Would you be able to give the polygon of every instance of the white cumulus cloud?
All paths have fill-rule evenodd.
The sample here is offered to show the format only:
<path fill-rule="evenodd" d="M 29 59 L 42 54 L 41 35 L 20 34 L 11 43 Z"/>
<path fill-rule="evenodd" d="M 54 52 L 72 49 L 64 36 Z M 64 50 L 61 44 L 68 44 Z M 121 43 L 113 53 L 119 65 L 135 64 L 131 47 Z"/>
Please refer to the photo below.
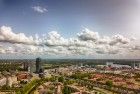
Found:
<path fill-rule="evenodd" d="M 39 6 L 33 6 L 32 9 L 37 12 L 40 13 L 44 13 L 48 11 L 46 8 Z"/>
<path fill-rule="evenodd" d="M 6 53 L 17 54 L 30 54 L 34 55 L 36 54 L 45 55 L 49 54 L 54 55 L 72 55 L 70 56 L 77 55 L 93 55 L 91 56 L 98 55 L 110 55 L 130 53 L 137 53 L 137 55 L 140 51 L 140 47 L 139 44 L 135 44 L 135 39 L 124 37 L 124 36 L 119 34 L 111 36 L 102 36 L 97 32 L 92 31 L 86 28 L 77 34 L 76 33 L 77 37 L 65 38 L 60 34 L 56 31 L 52 31 L 47 34 L 44 34 L 40 36 L 37 34 L 33 36 L 27 36 L 23 33 L 15 33 L 13 32 L 11 27 L 3 26 L 1 27 L 0 28 L 0 54 Z"/>
<path fill-rule="evenodd" d="M 17 34 L 12 31 L 11 27 L 3 26 L 1 27 L 0 28 L 0 42 L 4 42 L 15 43 L 30 44 L 35 44 L 35 43 L 32 36 L 27 37 L 27 35 L 26 37 L 24 33 L 19 33 Z"/>

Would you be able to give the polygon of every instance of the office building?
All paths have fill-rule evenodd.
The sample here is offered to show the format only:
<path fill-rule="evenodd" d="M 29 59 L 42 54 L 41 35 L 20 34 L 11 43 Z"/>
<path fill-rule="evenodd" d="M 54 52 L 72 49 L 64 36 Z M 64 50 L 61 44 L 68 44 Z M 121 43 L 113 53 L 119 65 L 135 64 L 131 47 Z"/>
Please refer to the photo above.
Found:
<path fill-rule="evenodd" d="M 42 58 L 36 58 L 36 73 L 39 73 L 40 69 L 42 68 L 41 59 Z"/>

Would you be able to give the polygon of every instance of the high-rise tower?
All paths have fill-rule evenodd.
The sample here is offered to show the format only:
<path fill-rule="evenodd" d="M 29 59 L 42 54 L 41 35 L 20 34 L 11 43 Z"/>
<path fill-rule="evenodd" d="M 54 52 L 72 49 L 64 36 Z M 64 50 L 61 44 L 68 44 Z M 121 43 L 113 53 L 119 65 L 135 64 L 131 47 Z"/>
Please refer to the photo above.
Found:
<path fill-rule="evenodd" d="M 41 62 L 41 58 L 36 58 L 36 73 L 40 73 L 39 72 L 42 66 Z"/>

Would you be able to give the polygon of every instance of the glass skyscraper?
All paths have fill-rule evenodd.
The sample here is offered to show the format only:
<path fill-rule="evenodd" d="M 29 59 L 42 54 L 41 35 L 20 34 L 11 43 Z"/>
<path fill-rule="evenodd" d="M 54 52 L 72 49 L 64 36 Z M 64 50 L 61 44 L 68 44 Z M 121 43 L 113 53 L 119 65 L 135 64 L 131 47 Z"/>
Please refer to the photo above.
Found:
<path fill-rule="evenodd" d="M 42 66 L 41 62 L 41 58 L 36 58 L 36 73 L 40 73 L 39 72 Z"/>

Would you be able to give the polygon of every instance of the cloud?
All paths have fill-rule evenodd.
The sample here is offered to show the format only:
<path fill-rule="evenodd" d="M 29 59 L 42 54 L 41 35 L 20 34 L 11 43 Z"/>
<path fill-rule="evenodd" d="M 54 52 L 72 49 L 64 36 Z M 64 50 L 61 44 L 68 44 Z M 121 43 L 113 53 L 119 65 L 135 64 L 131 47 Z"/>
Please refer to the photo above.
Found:
<path fill-rule="evenodd" d="M 86 28 L 82 31 L 82 32 L 77 34 L 77 35 L 79 39 L 79 40 L 84 41 L 89 41 L 87 42 L 91 41 L 96 44 L 108 44 L 112 46 L 114 45 L 123 44 L 129 44 L 130 41 L 134 41 L 135 40 L 134 36 L 133 38 L 127 38 L 123 36 L 118 34 L 111 37 L 107 36 L 100 36 L 98 32 L 95 32 L 90 30 Z"/>
<path fill-rule="evenodd" d="M 127 38 L 126 38 L 121 35 L 118 34 L 118 35 L 113 36 L 112 39 L 109 44 L 111 45 L 115 45 L 119 43 L 122 44 L 127 44 L 132 40 Z"/>
<path fill-rule="evenodd" d="M 116 46 L 104 45 L 100 45 L 95 48 L 96 49 L 96 53 L 101 54 L 116 54 L 120 52 L 120 48 Z"/>
<path fill-rule="evenodd" d="M 40 44 L 43 44 L 47 46 L 51 46 L 49 47 L 54 46 L 61 46 L 65 47 L 76 46 L 89 46 L 90 43 L 86 44 L 88 43 L 85 41 L 81 41 L 77 38 L 67 38 L 67 39 L 62 37 L 57 31 L 52 31 L 48 33 L 48 36 L 44 36 L 43 40 L 42 38 L 42 43 Z"/>
<path fill-rule="evenodd" d="M 15 43 L 30 44 L 35 44 L 35 43 L 32 36 L 28 37 L 24 35 L 26 34 L 22 33 L 17 33 L 19 34 L 13 33 L 13 32 L 11 28 L 12 27 L 3 26 L 1 27 L 0 28 L 0 42 L 4 42 Z"/>
<path fill-rule="evenodd" d="M 43 36 L 46 38 L 43 38 L 42 43 L 43 44 L 45 44 L 47 46 L 64 46 L 68 45 L 67 41 L 68 43 L 67 39 L 65 39 L 62 37 L 60 37 L 62 36 L 55 31 L 52 31 L 48 33 L 48 36 Z"/>
<path fill-rule="evenodd" d="M 98 32 L 94 32 L 89 30 L 90 29 L 85 28 L 83 31 L 83 32 L 77 34 L 79 39 L 85 41 L 89 40 L 96 41 L 100 38 Z"/>
<path fill-rule="evenodd" d="M 113 55 L 127 53 L 136 52 L 140 51 L 140 46 L 135 44 L 134 39 L 125 37 L 119 34 L 112 36 L 102 36 L 97 32 L 92 31 L 86 28 L 79 33 L 78 33 L 76 37 L 66 38 L 65 38 L 60 34 L 56 31 L 52 31 L 47 34 L 44 34 L 40 36 L 37 34 L 34 36 L 27 36 L 23 33 L 15 33 L 13 32 L 11 27 L 3 26 L 0 29 L 0 45 L 1 43 L 0 49 L 0 53 L 22 54 L 28 54 L 37 55 L 35 54 L 44 55 L 48 55 L 46 54 L 52 55 L 56 55 L 58 56 L 63 55 L 67 55 L 71 56 L 76 55 L 93 55 L 91 56 L 100 55 Z"/>
<path fill-rule="evenodd" d="M 5 49 L 2 47 L 0 47 L 0 54 L 1 54 L 5 53 Z"/>
<path fill-rule="evenodd" d="M 131 51 L 136 51 L 134 50 L 140 51 L 140 46 L 136 45 L 131 47 L 130 48 Z"/>
<path fill-rule="evenodd" d="M 32 9 L 36 12 L 40 13 L 44 13 L 48 11 L 46 8 L 39 6 L 33 6 Z"/>

